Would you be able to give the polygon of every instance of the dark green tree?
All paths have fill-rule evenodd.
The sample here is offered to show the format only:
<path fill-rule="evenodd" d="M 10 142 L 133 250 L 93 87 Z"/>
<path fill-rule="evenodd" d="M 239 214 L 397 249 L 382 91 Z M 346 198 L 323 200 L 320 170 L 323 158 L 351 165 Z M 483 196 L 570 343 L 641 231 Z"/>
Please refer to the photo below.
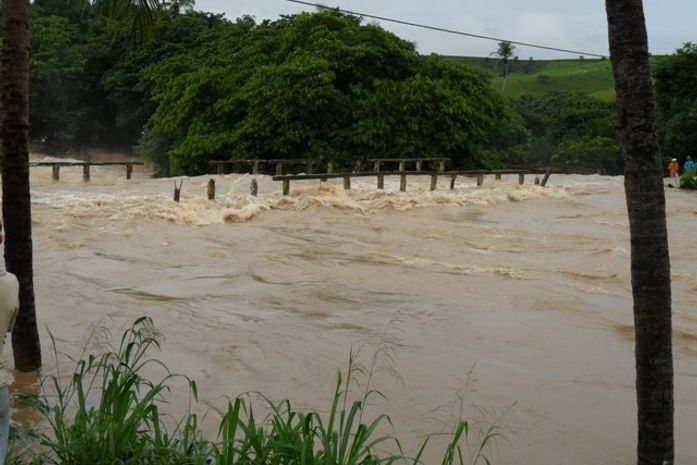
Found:
<path fill-rule="evenodd" d="M 243 21 L 230 26 L 236 33 L 234 43 L 228 45 L 225 54 L 208 54 L 223 37 L 192 47 L 190 55 L 176 55 L 176 64 L 186 63 L 190 70 L 177 68 L 167 59 L 148 67 L 141 75 L 141 82 L 161 83 L 152 87 L 152 95 L 157 107 L 147 124 L 140 151 L 159 163 L 163 173 L 200 173 L 208 170 L 208 161 L 215 158 L 308 158 L 348 165 L 364 158 L 395 153 L 448 156 L 476 165 L 475 145 L 486 138 L 504 113 L 504 102 L 491 91 L 488 81 L 482 74 L 467 67 L 436 58 L 418 56 L 413 45 L 374 25 L 363 25 L 359 19 L 331 10 L 313 14 L 302 14 L 256 25 Z"/>
<path fill-rule="evenodd" d="M 522 117 L 531 135 L 530 163 L 545 165 L 551 163 L 574 167 L 605 169 L 609 174 L 619 174 L 622 170 L 622 158 L 619 151 L 618 126 L 616 113 L 614 104 L 596 99 L 580 93 L 563 92 L 554 92 L 540 96 L 524 96 L 515 102 L 515 107 Z"/>
<path fill-rule="evenodd" d="M 557 166 L 562 166 L 574 168 L 596 168 L 605 173 L 615 174 L 622 171 L 621 154 L 621 149 L 617 139 L 606 137 L 585 135 L 587 136 L 565 138 L 557 147 L 551 159 L 552 163 Z"/>
<path fill-rule="evenodd" d="M 697 151 L 697 43 L 688 42 L 665 60 L 661 61 L 654 73 L 656 93 L 657 113 L 659 142 L 663 153 L 666 158 L 678 158 L 682 163 L 688 155 L 694 158 Z"/>
<path fill-rule="evenodd" d="M 63 149 L 76 146 L 91 128 L 87 109 L 83 100 L 85 54 L 84 49 L 84 36 L 80 33 L 78 25 L 69 21 L 67 17 L 50 15 L 35 18 L 32 25 L 32 45 L 30 67 L 30 102 L 32 114 L 31 120 L 30 137 L 34 139 L 43 139 L 47 148 L 54 149 Z"/>
<path fill-rule="evenodd" d="M 376 80 L 374 91 L 367 94 L 359 108 L 358 117 L 354 126 L 353 136 L 358 143 L 358 152 L 380 157 L 409 156 L 450 156 L 456 164 L 463 166 L 481 166 L 481 161 L 475 157 L 477 143 L 487 140 L 489 134 L 505 116 L 503 101 L 491 91 L 488 81 L 471 69 L 434 56 L 422 59 L 418 74 L 402 80 Z"/>

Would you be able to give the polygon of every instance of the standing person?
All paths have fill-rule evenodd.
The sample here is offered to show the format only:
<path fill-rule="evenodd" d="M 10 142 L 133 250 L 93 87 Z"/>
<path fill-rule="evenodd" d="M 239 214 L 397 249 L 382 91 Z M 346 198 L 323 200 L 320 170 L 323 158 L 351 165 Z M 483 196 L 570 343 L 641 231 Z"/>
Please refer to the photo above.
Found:
<path fill-rule="evenodd" d="M 688 156 L 684 164 L 683 168 L 684 172 L 690 171 L 695 168 L 695 164 L 694 162 L 690 156 Z"/>
<path fill-rule="evenodd" d="M 3 354 L 6 337 L 7 333 L 12 330 L 19 307 L 19 284 L 15 275 L 4 270 L 0 270 L 0 465 L 5 463 L 9 439 L 9 428 L 10 414 L 9 391 L 8 387 L 12 380 L 12 376 L 8 369 L 8 364 Z M 0 220 L 0 245 L 3 241 L 2 223 Z"/>
<path fill-rule="evenodd" d="M 668 167 L 668 171 L 670 176 L 673 177 L 677 177 L 679 172 L 679 165 L 677 159 L 673 158 L 669 164 Z"/>

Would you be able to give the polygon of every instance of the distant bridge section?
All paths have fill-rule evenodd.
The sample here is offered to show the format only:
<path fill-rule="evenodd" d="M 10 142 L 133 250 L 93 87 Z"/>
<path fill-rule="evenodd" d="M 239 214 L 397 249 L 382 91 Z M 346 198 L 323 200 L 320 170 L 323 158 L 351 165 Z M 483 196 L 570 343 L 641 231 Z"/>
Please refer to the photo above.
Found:
<path fill-rule="evenodd" d="M 90 181 L 90 166 L 126 166 L 126 179 L 131 179 L 133 170 L 133 166 L 140 166 L 145 164 L 142 162 L 79 162 L 57 161 L 45 162 L 29 162 L 30 166 L 34 167 L 43 166 L 48 166 L 52 167 L 52 177 L 53 181 L 59 181 L 61 167 L 72 167 L 81 166 L 83 169 L 83 181 Z"/>

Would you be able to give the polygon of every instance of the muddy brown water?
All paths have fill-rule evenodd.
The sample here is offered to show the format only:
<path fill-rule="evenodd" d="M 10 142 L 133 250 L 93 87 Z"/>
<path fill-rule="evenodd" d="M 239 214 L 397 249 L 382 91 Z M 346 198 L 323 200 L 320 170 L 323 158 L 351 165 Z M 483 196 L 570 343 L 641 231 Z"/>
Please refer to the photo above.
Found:
<path fill-rule="evenodd" d="M 266 176 L 258 176 L 260 197 L 249 197 L 250 174 L 184 178 L 181 204 L 172 201 L 173 179 L 151 179 L 146 168 L 136 167 L 133 180 L 125 180 L 125 167 L 93 167 L 91 182 L 83 182 L 81 168 L 62 169 L 60 182 L 52 182 L 50 167 L 31 170 L 36 298 L 46 364 L 44 374 L 55 373 L 56 365 L 46 332 L 51 330 L 61 351 L 76 354 L 100 327 L 115 335 L 141 314 L 151 316 L 165 339 L 158 358 L 197 381 L 204 408 L 224 405 L 224 397 L 257 390 L 273 400 L 290 399 L 298 408 L 328 409 L 337 371 L 345 367 L 352 347 L 364 365 L 380 354 L 371 386 L 383 392 L 387 400 L 372 399 L 369 410 L 390 415 L 394 433 L 412 454 L 427 433 L 449 431 L 460 416 L 483 428 L 495 423 L 501 434 L 488 451 L 493 464 L 629 464 L 635 461 L 635 416 L 632 305 L 629 272 L 629 239 L 622 178 L 595 176 L 552 176 L 549 188 L 517 184 L 517 175 L 476 188 L 475 179 L 459 179 L 453 192 L 446 178 L 439 179 L 439 189 L 430 193 L 427 179 L 410 179 L 407 193 L 399 193 L 399 179 L 385 179 L 385 191 L 376 190 L 372 179 L 354 180 L 349 193 L 338 182 L 292 182 L 290 196 L 280 196 L 281 186 Z M 693 233 L 697 212 L 696 195 L 668 188 L 667 195 L 674 300 L 677 463 L 697 464 L 697 252 Z M 184 410 L 187 396 L 175 394 L 169 406 L 175 414 Z M 218 194 L 215 202 L 206 200 L 206 183 L 214 177 Z M 443 448 L 434 447 L 426 456 L 430 463 L 439 460 Z M 215 436 L 214 423 L 205 427 Z"/>

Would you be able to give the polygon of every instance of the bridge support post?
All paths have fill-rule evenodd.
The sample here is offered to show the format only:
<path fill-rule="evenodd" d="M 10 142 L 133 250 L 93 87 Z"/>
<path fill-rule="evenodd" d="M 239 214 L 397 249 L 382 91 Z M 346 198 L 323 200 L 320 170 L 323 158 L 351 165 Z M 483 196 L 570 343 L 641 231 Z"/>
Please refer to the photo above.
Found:
<path fill-rule="evenodd" d="M 215 198 L 215 181 L 214 179 L 210 179 L 207 185 L 207 194 L 208 200 L 214 200 Z"/>
<path fill-rule="evenodd" d="M 283 182 L 283 188 L 282 186 L 284 196 L 289 194 L 289 189 L 290 181 L 287 179 L 285 179 L 281 182 Z"/>
<path fill-rule="evenodd" d="M 431 179 L 430 190 L 432 191 L 436 190 L 437 184 L 437 176 L 438 175 L 434 174 L 432 176 L 431 174 Z"/>
<path fill-rule="evenodd" d="M 523 173 L 519 173 L 518 177 L 518 181 L 520 185 L 524 184 L 525 176 L 525 174 Z"/>
<path fill-rule="evenodd" d="M 545 174 L 540 184 L 542 186 L 540 187 L 545 187 L 548 180 L 551 175 L 552 171 L 552 169 L 548 169 L 545 173 Z"/>
<path fill-rule="evenodd" d="M 350 190 L 350 176 L 344 176 L 343 179 L 344 190 Z"/>
<path fill-rule="evenodd" d="M 129 164 L 127 164 L 126 167 L 126 179 L 131 179 L 132 177 L 133 165 Z"/>
<path fill-rule="evenodd" d="M 452 191 L 455 187 L 455 183 L 457 175 L 452 175 L 451 178 L 450 184 L 450 188 Z"/>
<path fill-rule="evenodd" d="M 57 181 L 59 180 L 60 166 L 56 165 L 52 166 L 52 179 L 53 181 Z"/>
<path fill-rule="evenodd" d="M 377 188 L 380 189 L 384 189 L 384 175 L 382 174 L 378 174 L 377 177 Z"/>
<path fill-rule="evenodd" d="M 401 192 L 405 192 L 406 190 L 407 182 L 406 178 L 406 174 L 400 174 L 400 190 Z"/>
<path fill-rule="evenodd" d="M 83 165 L 83 181 L 90 181 L 90 165 L 87 163 Z"/>
<path fill-rule="evenodd" d="M 481 186 L 483 184 L 483 180 L 484 178 L 483 174 L 478 174 L 477 177 L 477 186 Z"/>
<path fill-rule="evenodd" d="M 175 179 L 174 184 L 174 189 L 173 200 L 176 202 L 180 202 L 181 189 L 183 184 L 183 180 L 182 179 L 178 187 Z"/>

